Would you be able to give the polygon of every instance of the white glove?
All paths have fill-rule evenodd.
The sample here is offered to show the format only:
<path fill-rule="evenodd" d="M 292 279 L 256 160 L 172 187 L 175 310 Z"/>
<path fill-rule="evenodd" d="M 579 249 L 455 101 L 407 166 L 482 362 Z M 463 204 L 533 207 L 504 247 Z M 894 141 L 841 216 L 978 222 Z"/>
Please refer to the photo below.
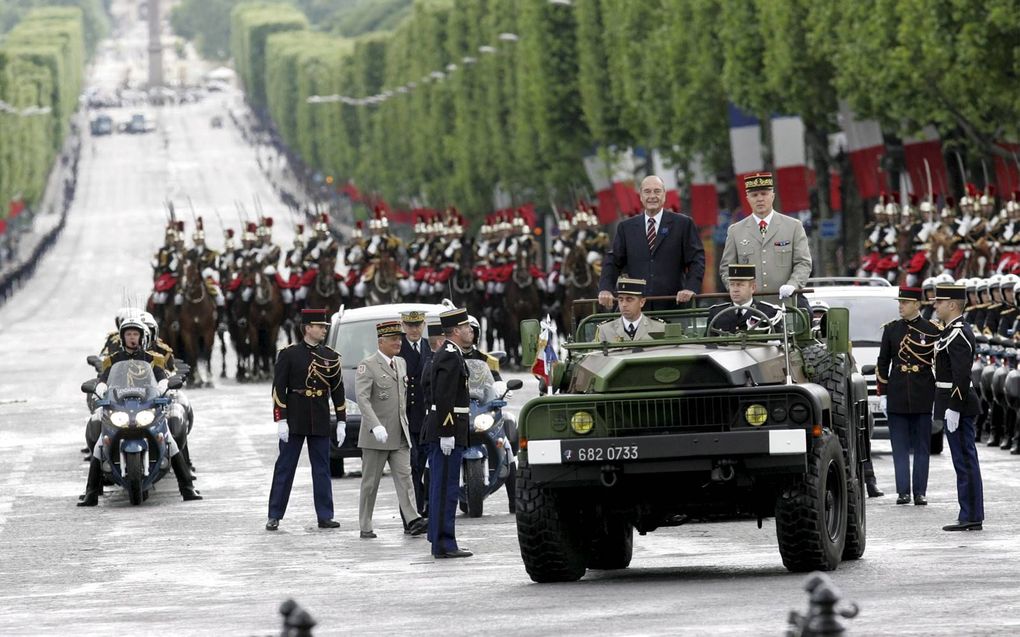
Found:
<path fill-rule="evenodd" d="M 95 389 L 95 394 L 100 398 L 104 398 L 106 393 L 108 389 L 108 385 L 103 382 L 98 382 Z"/>
<path fill-rule="evenodd" d="M 165 394 L 168 388 L 168 379 L 165 378 L 157 382 L 157 388 L 160 394 Z"/>
<path fill-rule="evenodd" d="M 342 446 L 345 440 L 346 436 L 346 423 L 343 421 L 338 421 L 336 433 L 337 433 L 337 445 L 338 447 Z"/>
<path fill-rule="evenodd" d="M 780 286 L 779 291 L 779 298 L 784 299 L 788 298 L 792 296 L 796 288 L 791 285 L 788 284 Z"/>
<path fill-rule="evenodd" d="M 286 420 L 282 421 L 278 421 L 278 433 L 279 439 L 283 442 L 288 442 L 289 438 L 289 426 Z"/>
<path fill-rule="evenodd" d="M 960 417 L 960 412 L 948 408 L 945 413 L 946 430 L 951 433 L 956 431 L 959 425 Z"/>
<path fill-rule="evenodd" d="M 497 399 L 502 398 L 507 391 L 507 385 L 506 381 L 499 380 L 494 382 L 493 387 L 494 392 Z"/>
<path fill-rule="evenodd" d="M 455 437 L 451 436 L 449 437 L 441 437 L 439 442 L 441 450 L 443 454 L 449 456 L 453 450 L 455 445 Z"/>
<path fill-rule="evenodd" d="M 883 395 L 879 399 L 879 410 L 884 413 L 887 413 L 887 397 Z"/>
<path fill-rule="evenodd" d="M 378 425 L 371 430 L 373 434 L 377 441 L 381 444 L 385 444 L 388 439 L 388 434 L 386 430 L 382 425 Z"/>

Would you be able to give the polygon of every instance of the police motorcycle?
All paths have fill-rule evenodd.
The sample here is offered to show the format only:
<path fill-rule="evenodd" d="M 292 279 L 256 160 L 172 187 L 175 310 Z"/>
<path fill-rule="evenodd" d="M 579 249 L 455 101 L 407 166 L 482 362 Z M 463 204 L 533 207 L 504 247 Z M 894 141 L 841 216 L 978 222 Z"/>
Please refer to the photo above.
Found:
<path fill-rule="evenodd" d="M 187 423 L 189 434 L 194 424 L 194 415 L 189 401 L 182 390 L 169 391 L 167 395 L 175 405 L 179 404 L 184 414 L 183 418 Z M 86 363 L 95 369 L 97 376 L 102 373 L 102 357 L 95 355 L 91 355 L 86 358 Z M 191 369 L 189 365 L 181 361 L 177 361 L 174 368 L 174 373 L 184 378 L 186 378 Z M 97 395 L 93 392 L 86 395 L 86 400 L 89 413 L 94 412 L 96 408 L 98 399 Z"/>
<path fill-rule="evenodd" d="M 150 490 L 171 469 L 171 456 L 178 451 L 171 429 L 172 400 L 166 393 L 183 386 L 183 377 L 176 375 L 157 383 L 150 364 L 139 359 L 117 362 L 110 370 L 105 391 L 99 388 L 99 379 L 86 380 L 81 387 L 82 392 L 95 396 L 96 412 L 93 416 L 103 418 L 100 438 L 93 452 L 100 461 L 105 479 L 125 489 L 132 505 L 139 505 L 147 498 Z M 183 420 L 176 419 L 177 426 L 183 426 Z"/>
<path fill-rule="evenodd" d="M 486 361 L 466 360 L 470 401 L 470 421 L 468 446 L 463 455 L 462 483 L 459 498 L 459 507 L 470 517 L 481 517 L 484 499 L 504 486 L 515 470 L 515 451 L 517 440 L 517 425 L 512 415 L 505 411 L 507 393 L 522 388 L 523 384 L 519 379 L 495 382 Z"/>

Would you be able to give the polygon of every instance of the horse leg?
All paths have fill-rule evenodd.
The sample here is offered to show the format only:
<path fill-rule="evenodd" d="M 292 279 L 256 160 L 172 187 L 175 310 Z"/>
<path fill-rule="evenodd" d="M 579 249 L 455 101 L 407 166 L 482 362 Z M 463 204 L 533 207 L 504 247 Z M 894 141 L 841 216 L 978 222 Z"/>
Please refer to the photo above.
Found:
<path fill-rule="evenodd" d="M 226 359 L 227 349 L 226 344 L 225 337 L 224 333 L 220 332 L 219 336 L 221 359 L 221 369 L 220 378 L 224 378 L 227 376 L 226 369 Z"/>

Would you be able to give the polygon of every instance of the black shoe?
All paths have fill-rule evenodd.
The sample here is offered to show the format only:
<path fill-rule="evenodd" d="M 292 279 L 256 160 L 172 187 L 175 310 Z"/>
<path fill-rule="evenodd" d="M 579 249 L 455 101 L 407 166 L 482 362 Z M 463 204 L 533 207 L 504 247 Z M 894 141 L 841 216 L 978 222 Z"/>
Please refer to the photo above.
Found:
<path fill-rule="evenodd" d="M 465 549 L 456 549 L 456 550 L 448 552 L 436 554 L 434 556 L 435 559 L 460 558 L 464 558 L 472 556 L 474 554 L 472 552 Z"/>
<path fill-rule="evenodd" d="M 318 528 L 331 529 L 336 528 L 340 528 L 340 523 L 332 519 L 324 520 L 320 519 L 318 522 Z"/>
<path fill-rule="evenodd" d="M 99 493 L 94 491 L 87 491 L 85 494 L 79 497 L 79 501 L 76 505 L 80 507 L 92 507 L 98 505 Z"/>
<path fill-rule="evenodd" d="M 948 525 L 942 527 L 942 530 L 947 531 L 980 531 L 983 527 L 982 522 L 967 522 L 957 521 L 956 523 Z"/>
<path fill-rule="evenodd" d="M 181 489 L 181 493 L 183 501 L 189 501 L 202 500 L 203 498 L 198 491 L 193 488 L 185 488 Z"/>
<path fill-rule="evenodd" d="M 374 539 L 378 536 L 372 531 L 360 531 L 360 539 Z"/>
<path fill-rule="evenodd" d="M 899 494 L 895 504 L 902 505 L 909 504 L 911 499 L 909 494 Z"/>
<path fill-rule="evenodd" d="M 1001 445 L 1002 441 L 1002 433 L 997 433 L 990 436 L 986 446 L 991 447 L 997 447 Z"/>
<path fill-rule="evenodd" d="M 269 518 L 264 528 L 268 531 L 274 531 L 278 530 L 279 526 L 279 519 Z"/>
<path fill-rule="evenodd" d="M 919 506 L 926 506 L 928 503 L 925 495 L 915 495 L 914 500 L 914 505 Z"/>
<path fill-rule="evenodd" d="M 880 490 L 875 482 L 870 482 L 866 484 L 868 498 L 875 498 L 884 496 L 884 492 Z"/>
<path fill-rule="evenodd" d="M 1003 442 L 1001 446 L 1000 444 L 1000 449 L 1004 450 L 1008 450 L 1012 448 L 1014 441 L 1012 437 L 1007 437 Z"/>
<path fill-rule="evenodd" d="M 413 536 L 419 536 L 426 532 L 428 528 L 428 520 L 420 517 L 410 522 L 405 530 L 405 534 Z"/>

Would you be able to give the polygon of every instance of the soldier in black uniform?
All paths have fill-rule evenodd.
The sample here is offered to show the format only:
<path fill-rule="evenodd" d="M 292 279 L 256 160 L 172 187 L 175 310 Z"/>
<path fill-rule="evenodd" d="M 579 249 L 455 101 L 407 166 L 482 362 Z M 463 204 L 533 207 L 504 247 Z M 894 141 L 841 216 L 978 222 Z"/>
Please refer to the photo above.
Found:
<path fill-rule="evenodd" d="M 462 455 L 467 445 L 469 422 L 469 405 L 468 372 L 462 353 L 470 346 L 473 336 L 465 309 L 453 309 L 439 315 L 446 339 L 432 360 L 430 387 L 434 401 L 425 422 L 424 440 L 430 444 L 429 455 L 430 477 L 428 538 L 432 545 L 432 555 L 437 558 L 458 558 L 472 556 L 471 552 L 458 547 L 455 535 L 455 519 L 458 503 Z"/>
<path fill-rule="evenodd" d="M 152 366 L 154 378 L 162 384 L 167 380 L 166 360 L 159 354 L 146 351 L 148 344 L 148 330 L 137 315 L 122 320 L 119 329 L 121 347 L 110 356 L 104 357 L 96 391 L 99 396 L 104 396 L 110 371 L 116 363 L 133 360 L 148 362 Z M 102 469 L 100 460 L 93 454 L 102 431 L 102 408 L 99 408 L 88 421 L 86 429 L 86 440 L 88 451 L 92 453 L 85 494 L 80 499 L 77 506 L 96 506 L 102 491 Z M 202 496 L 194 489 L 192 476 L 184 453 L 176 452 L 171 457 L 171 466 L 174 472 L 182 498 L 186 501 L 201 500 Z M 178 449 L 185 449 L 187 442 L 187 427 L 178 419 L 172 419 L 168 424 Z"/>
<path fill-rule="evenodd" d="M 307 440 L 312 475 L 314 499 L 319 528 L 339 528 L 339 523 L 333 520 L 334 513 L 329 465 L 330 441 L 329 401 L 333 402 L 337 422 L 336 429 L 338 446 L 343 444 L 346 433 L 346 402 L 339 353 L 322 344 L 328 331 L 329 323 L 326 309 L 304 309 L 301 313 L 304 336 L 302 342 L 293 344 L 280 352 L 277 358 L 273 385 L 274 419 L 278 423 L 279 449 L 269 501 L 269 518 L 265 528 L 270 531 L 277 530 L 286 510 L 297 464 L 303 444 Z"/>
<path fill-rule="evenodd" d="M 771 303 L 755 300 L 752 295 L 757 291 L 755 264 L 732 264 L 728 266 L 729 292 L 731 303 L 723 303 L 712 306 L 709 310 L 708 324 L 725 309 L 739 305 L 743 310 L 727 312 L 713 327 L 721 332 L 734 333 L 739 331 L 768 332 L 782 320 L 781 308 Z M 753 308 L 768 317 L 768 322 L 764 322 L 758 314 L 747 311 Z"/>
<path fill-rule="evenodd" d="M 912 447 L 914 455 L 913 480 L 912 479 L 914 505 L 927 505 L 926 490 L 928 478 L 932 417 L 935 389 L 932 367 L 935 344 L 939 337 L 939 329 L 920 315 L 924 292 L 919 288 L 900 287 L 898 296 L 900 319 L 885 323 L 876 368 L 877 388 L 883 410 L 887 413 L 891 440 L 898 498 L 896 504 L 909 504 L 911 497 L 911 476 L 909 455 Z"/>
<path fill-rule="evenodd" d="M 945 419 L 945 428 L 957 477 L 957 486 L 960 511 L 957 521 L 942 528 L 946 531 L 981 530 L 984 518 L 982 481 L 975 442 L 974 419 L 981 412 L 977 394 L 971 386 L 971 369 L 976 341 L 971 327 L 962 316 L 967 301 L 965 287 L 953 285 L 940 285 L 936 287 L 935 310 L 944 327 L 935 347 L 935 369 L 936 391 L 934 406 L 934 415 Z"/>
<path fill-rule="evenodd" d="M 420 311 L 408 311 L 401 314 L 404 332 L 399 356 L 406 362 L 408 383 L 406 412 L 408 420 L 408 429 L 411 435 L 410 463 L 417 511 L 419 515 L 424 516 L 426 498 L 423 485 L 423 477 L 427 457 L 423 444 L 420 439 L 427 406 L 431 404 L 425 402 L 422 385 L 422 373 L 426 365 L 432 358 L 432 351 L 423 337 L 425 314 Z"/>

